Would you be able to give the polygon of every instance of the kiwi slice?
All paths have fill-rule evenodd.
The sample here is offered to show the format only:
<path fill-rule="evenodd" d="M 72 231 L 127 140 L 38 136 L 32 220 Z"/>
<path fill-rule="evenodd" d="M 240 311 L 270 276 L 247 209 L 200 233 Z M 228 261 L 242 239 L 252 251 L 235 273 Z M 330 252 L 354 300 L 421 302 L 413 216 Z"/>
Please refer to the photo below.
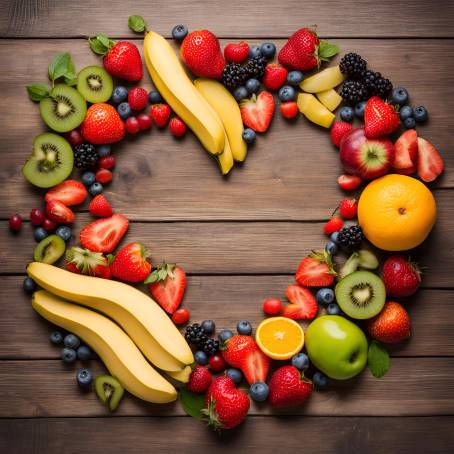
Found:
<path fill-rule="evenodd" d="M 91 103 L 105 102 L 109 100 L 112 94 L 113 88 L 113 83 L 112 78 L 108 72 L 104 68 L 97 66 L 88 66 L 80 71 L 78 75 L 77 85 L 77 89 L 81 95 L 85 98 L 85 100 Z"/>
<path fill-rule="evenodd" d="M 69 86 L 62 84 L 57 84 L 51 91 L 49 97 L 45 98 L 40 101 L 40 113 L 43 120 L 52 130 L 62 133 L 70 131 L 78 127 L 84 120 L 87 108 L 85 99 L 77 90 Z"/>
<path fill-rule="evenodd" d="M 335 289 L 335 293 L 337 302 L 343 311 L 349 316 L 355 319 L 368 319 L 378 314 L 384 306 L 386 295 L 385 287 L 383 281 L 376 275 L 369 271 L 355 271 L 340 280 Z"/>
<path fill-rule="evenodd" d="M 35 248 L 33 256 L 35 261 L 44 263 L 48 264 L 52 264 L 55 262 L 64 254 L 66 247 L 64 240 L 57 235 L 53 234 L 45 238 L 39 242 Z"/>
<path fill-rule="evenodd" d="M 71 173 L 73 168 L 74 156 L 72 148 L 66 139 L 54 133 L 44 133 L 35 137 L 33 144 L 33 150 L 31 154 L 22 169 L 23 174 L 28 181 L 34 185 L 43 188 L 47 188 L 55 186 L 67 178 Z"/>
<path fill-rule="evenodd" d="M 95 380 L 95 390 L 98 397 L 102 403 L 108 407 L 111 412 L 115 411 L 119 404 L 124 394 L 124 390 L 122 386 L 119 381 L 115 378 L 111 376 L 107 375 L 99 375 Z"/>

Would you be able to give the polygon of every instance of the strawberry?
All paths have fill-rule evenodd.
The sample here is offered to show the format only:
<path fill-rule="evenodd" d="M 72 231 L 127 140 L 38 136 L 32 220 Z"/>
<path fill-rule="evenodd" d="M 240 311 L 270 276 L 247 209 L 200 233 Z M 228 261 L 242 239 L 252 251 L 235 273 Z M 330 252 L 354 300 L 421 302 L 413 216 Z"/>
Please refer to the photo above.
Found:
<path fill-rule="evenodd" d="M 399 304 L 388 300 L 385 304 L 381 312 L 373 318 L 366 321 L 366 329 L 371 337 L 383 343 L 396 343 L 401 342 L 410 337 L 410 319 L 406 310 Z"/>
<path fill-rule="evenodd" d="M 89 210 L 92 215 L 98 217 L 103 217 L 103 218 L 112 216 L 113 212 L 112 208 L 107 199 L 104 195 L 98 193 L 92 200 L 89 205 Z"/>
<path fill-rule="evenodd" d="M 212 382 L 212 376 L 207 367 L 202 365 L 196 365 L 194 369 L 191 373 L 188 381 L 186 387 L 190 392 L 203 394 L 207 391 L 210 386 Z"/>
<path fill-rule="evenodd" d="M 241 101 L 241 116 L 245 125 L 257 132 L 265 132 L 269 127 L 274 111 L 274 99 L 271 93 L 263 90 L 257 97 L 254 93 L 251 98 Z"/>
<path fill-rule="evenodd" d="M 340 202 L 339 207 L 339 211 L 341 215 L 344 219 L 352 219 L 356 217 L 357 213 L 357 201 L 354 199 L 345 198 Z"/>
<path fill-rule="evenodd" d="M 121 140 L 125 137 L 125 126 L 116 109 L 111 105 L 104 103 L 95 103 L 87 111 L 84 121 L 81 126 L 81 132 L 86 141 L 95 144 L 107 144 L 117 142 Z"/>
<path fill-rule="evenodd" d="M 334 269 L 331 255 L 324 251 L 322 252 L 313 252 L 301 261 L 296 272 L 295 279 L 298 284 L 302 286 L 315 287 L 325 287 L 329 286 L 334 282 L 334 278 L 337 274 Z"/>
<path fill-rule="evenodd" d="M 278 55 L 278 62 L 290 69 L 303 71 L 307 71 L 319 66 L 321 61 L 326 61 L 338 53 L 339 51 L 338 47 L 323 40 L 320 41 L 315 31 L 308 28 L 301 28 L 294 33 L 280 51 Z"/>
<path fill-rule="evenodd" d="M 260 349 L 252 337 L 244 335 L 236 335 L 226 341 L 225 348 L 222 352 L 222 355 L 224 359 L 230 366 L 241 369 L 248 383 L 251 384 L 257 381 L 266 381 L 270 365 L 270 360 Z"/>
<path fill-rule="evenodd" d="M 83 274 L 107 279 L 111 279 L 111 271 L 109 266 L 108 259 L 98 252 L 93 252 L 89 250 L 78 247 L 72 247 L 65 252 L 66 263 L 65 265 L 67 270 L 77 274 Z"/>
<path fill-rule="evenodd" d="M 180 52 L 182 60 L 195 76 L 220 79 L 225 65 L 225 61 L 221 51 L 218 39 L 214 34 L 207 30 L 198 30 L 190 33 L 185 37 L 181 45 Z"/>
<path fill-rule="evenodd" d="M 123 246 L 115 256 L 111 264 L 111 268 L 112 276 L 120 280 L 134 283 L 143 281 L 150 274 L 151 268 L 151 263 L 147 259 L 148 254 L 143 244 L 139 242 L 135 242 Z"/>
<path fill-rule="evenodd" d="M 305 377 L 296 367 L 289 365 L 285 366 L 281 367 L 274 372 L 269 383 L 269 394 L 268 401 L 272 407 L 288 407 L 301 405 L 309 398 L 313 390 L 313 383 Z"/>
<path fill-rule="evenodd" d="M 331 128 L 330 134 L 332 143 L 338 148 L 340 147 L 341 140 L 353 129 L 353 127 L 351 123 L 340 121 L 334 121 L 334 122 Z"/>
<path fill-rule="evenodd" d="M 75 216 L 72 210 L 65 205 L 61 202 L 57 200 L 50 200 L 46 206 L 46 215 L 50 220 L 60 224 L 65 224 L 73 222 Z"/>
<path fill-rule="evenodd" d="M 284 307 L 282 314 L 285 317 L 296 320 L 312 320 L 317 314 L 318 310 L 318 306 L 315 298 L 308 288 L 293 284 L 288 286 L 286 290 L 286 297 L 291 304 Z"/>
<path fill-rule="evenodd" d="M 167 313 L 173 314 L 180 305 L 186 288 L 186 274 L 182 269 L 174 264 L 168 264 L 164 263 L 159 267 L 153 271 L 145 281 L 145 284 L 150 284 L 149 289 L 154 298 Z"/>
<path fill-rule="evenodd" d="M 392 166 L 398 173 L 411 174 L 415 173 L 418 157 L 418 139 L 416 131 L 413 129 L 409 129 L 399 136 L 394 145 L 395 153 L 394 161 Z"/>
<path fill-rule="evenodd" d="M 185 123 L 178 117 L 173 117 L 175 118 L 172 118 L 169 124 L 169 129 L 171 133 L 174 137 L 179 138 L 185 135 L 187 128 Z"/>
<path fill-rule="evenodd" d="M 342 219 L 337 216 L 333 216 L 330 220 L 326 222 L 323 228 L 323 230 L 326 235 L 330 235 L 335 232 L 340 230 L 343 226 L 343 222 Z"/>
<path fill-rule="evenodd" d="M 344 190 L 348 191 L 356 189 L 362 182 L 362 178 L 358 176 L 354 175 L 344 174 L 340 176 L 339 176 L 337 180 L 339 187 Z"/>
<path fill-rule="evenodd" d="M 399 127 L 400 121 L 399 117 L 392 105 L 387 103 L 377 96 L 373 96 L 368 101 L 365 108 L 364 119 L 365 126 L 364 127 L 366 136 L 371 139 L 381 137 L 392 133 Z"/>
<path fill-rule="evenodd" d="M 101 169 L 97 171 L 95 175 L 96 181 L 102 184 L 106 184 L 110 182 L 111 181 L 113 176 L 111 171 L 107 169 Z"/>
<path fill-rule="evenodd" d="M 250 406 L 250 400 L 246 393 L 240 390 L 236 389 L 234 381 L 229 376 L 218 376 L 212 381 L 205 398 L 205 407 L 202 411 L 203 418 L 207 421 L 210 426 L 217 430 L 224 429 L 231 429 L 242 423 L 246 417 Z"/>
<path fill-rule="evenodd" d="M 162 128 L 166 126 L 171 114 L 171 108 L 166 104 L 153 104 L 150 109 L 150 114 L 152 118 L 154 123 L 156 124 L 158 128 Z"/>
<path fill-rule="evenodd" d="M 92 50 L 96 53 L 104 56 L 103 63 L 104 67 L 112 76 L 132 82 L 140 81 L 143 76 L 143 67 L 141 57 L 138 49 L 136 45 L 130 42 L 124 41 L 115 42 L 105 35 L 101 34 L 89 39 L 89 43 Z"/>
<path fill-rule="evenodd" d="M 274 63 L 270 63 L 266 65 L 262 81 L 265 87 L 269 90 L 277 90 L 283 86 L 286 81 L 288 72 L 286 68 L 279 64 Z"/>
<path fill-rule="evenodd" d="M 45 197 L 45 201 L 49 202 L 52 200 L 56 200 L 62 203 L 67 206 L 79 205 L 84 201 L 87 195 L 87 190 L 83 184 L 75 180 L 66 180 L 51 189 L 46 193 Z"/>
<path fill-rule="evenodd" d="M 129 90 L 128 95 L 128 102 L 132 110 L 139 111 L 144 110 L 148 103 L 148 93 L 144 88 L 140 87 L 134 87 Z"/>
<path fill-rule="evenodd" d="M 282 116 L 287 119 L 291 119 L 295 118 L 298 114 L 299 110 L 296 102 L 292 101 L 288 101 L 281 104 L 280 109 Z"/>
<path fill-rule="evenodd" d="M 108 218 L 99 219 L 90 223 L 81 230 L 80 235 L 80 243 L 86 248 L 96 252 L 104 252 L 108 253 L 113 251 L 124 235 L 127 231 L 129 222 L 126 217 L 120 214 L 115 214 Z"/>
<path fill-rule="evenodd" d="M 247 42 L 243 41 L 237 43 L 228 43 L 224 49 L 224 57 L 226 61 L 233 63 L 242 63 L 248 59 L 249 53 L 249 46 Z"/>
<path fill-rule="evenodd" d="M 443 160 L 433 145 L 426 140 L 422 138 L 418 137 L 418 160 L 417 169 L 418 175 L 425 183 L 433 181 L 443 172 L 444 166 Z"/>
<path fill-rule="evenodd" d="M 402 255 L 394 255 L 387 258 L 383 266 L 383 279 L 385 286 L 387 296 L 398 297 L 407 297 L 413 295 L 419 287 L 421 283 L 421 272 L 417 264 L 412 262 Z"/>

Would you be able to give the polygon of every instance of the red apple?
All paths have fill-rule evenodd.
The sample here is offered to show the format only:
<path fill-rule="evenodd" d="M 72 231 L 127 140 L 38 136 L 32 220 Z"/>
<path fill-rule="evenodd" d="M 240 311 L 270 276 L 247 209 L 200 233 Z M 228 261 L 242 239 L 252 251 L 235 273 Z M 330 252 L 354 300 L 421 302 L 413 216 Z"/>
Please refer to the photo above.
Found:
<path fill-rule="evenodd" d="M 395 153 L 393 143 L 386 137 L 382 137 L 374 139 L 368 139 L 365 134 L 364 128 L 358 128 L 353 130 L 342 139 L 340 146 L 340 156 L 341 162 L 346 172 L 350 174 L 359 176 L 364 179 L 373 179 L 381 176 L 387 173 L 394 161 Z"/>

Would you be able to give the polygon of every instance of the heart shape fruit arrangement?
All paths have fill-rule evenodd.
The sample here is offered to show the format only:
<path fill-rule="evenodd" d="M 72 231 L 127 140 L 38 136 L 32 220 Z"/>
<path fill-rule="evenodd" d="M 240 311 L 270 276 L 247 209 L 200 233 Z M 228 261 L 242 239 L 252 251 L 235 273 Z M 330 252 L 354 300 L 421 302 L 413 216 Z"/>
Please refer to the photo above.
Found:
<path fill-rule="evenodd" d="M 143 57 L 156 90 L 148 93 L 143 87 L 115 85 L 113 77 L 135 84 L 144 77 L 140 52 L 132 42 L 115 42 L 101 33 L 88 41 L 92 50 L 103 57 L 103 66 L 88 66 L 77 73 L 69 53 L 57 54 L 48 67 L 52 88 L 40 83 L 26 87 L 32 101 L 39 102 L 41 118 L 51 130 L 35 137 L 32 154 L 23 167 L 23 175 L 32 184 L 45 190 L 45 209 L 34 208 L 29 215 L 37 243 L 23 286 L 32 295 L 32 306 L 40 315 L 67 332 L 53 331 L 50 341 L 63 347 L 60 358 L 67 364 L 89 360 L 94 349 L 110 373 L 94 378 L 89 367 L 77 370 L 77 384 L 89 392 L 93 387 L 101 402 L 113 411 L 119 406 L 125 390 L 147 402 L 164 403 L 180 398 L 184 411 L 218 429 L 232 429 L 245 419 L 252 399 L 278 408 L 303 404 L 316 389 L 323 390 L 333 380 L 346 380 L 362 372 L 367 365 L 375 377 L 382 377 L 389 368 L 389 356 L 383 344 L 401 342 L 410 336 L 410 318 L 404 306 L 393 299 L 411 297 L 421 284 L 421 272 L 401 251 L 413 249 L 426 239 L 436 220 L 436 201 L 425 183 L 435 180 L 443 170 L 443 161 L 433 146 L 416 132 L 415 126 L 428 120 L 427 108 L 410 108 L 408 92 L 367 67 L 367 63 L 358 53 L 345 53 L 338 66 L 319 67 L 340 51 L 337 46 L 319 39 L 315 31 L 303 27 L 292 35 L 277 56 L 278 63 L 272 63 L 277 48 L 271 42 L 254 47 L 245 42 L 227 44 L 223 54 L 217 37 L 206 29 L 188 33 L 187 26 L 179 25 L 172 30 L 173 39 L 180 43 L 181 59 L 196 79 L 192 82 L 170 43 L 155 31 L 146 31 Z M 276 92 L 281 114 L 285 119 L 295 119 L 299 113 L 322 128 L 330 128 L 330 135 L 346 173 L 337 179 L 341 190 L 356 191 L 360 198 L 345 197 L 322 229 L 329 238 L 323 250 L 310 253 L 297 267 L 295 281 L 284 291 L 288 304 L 275 297 L 263 301 L 264 318 L 255 331 L 247 320 L 238 321 L 237 334 L 225 328 L 217 332 L 213 319 L 189 325 L 189 309 L 181 306 L 186 286 L 186 274 L 180 266 L 165 263 L 154 269 L 143 244 L 135 241 L 114 252 L 129 227 L 128 218 L 114 211 L 102 188 L 112 180 L 115 161 L 111 146 L 126 136 L 165 126 L 180 140 L 189 128 L 218 163 L 223 176 L 247 158 L 247 150 L 270 126 L 277 103 L 272 92 Z M 82 204 L 90 194 L 89 213 L 97 219 L 80 229 L 78 246 L 68 247 L 75 215 L 71 207 Z M 147 27 L 141 16 L 131 16 L 128 23 L 135 32 L 143 33 Z M 366 241 L 377 249 L 394 252 L 383 260 L 381 276 L 377 273 L 380 263 L 372 247 L 363 247 Z M 20 231 L 22 219 L 18 214 L 10 218 L 11 231 Z M 146 283 L 153 299 L 131 285 L 135 283 Z M 343 264 L 332 259 L 342 250 L 347 257 Z M 64 269 L 53 264 L 65 254 Z M 332 113 L 342 104 L 339 121 Z M 175 325 L 187 325 L 182 335 Z M 73 174 L 73 167 L 81 170 L 80 178 Z M 248 384 L 248 394 L 244 391 L 240 384 Z M 178 392 L 173 383 L 182 383 Z M 417 173 L 420 180 L 409 176 Z"/>

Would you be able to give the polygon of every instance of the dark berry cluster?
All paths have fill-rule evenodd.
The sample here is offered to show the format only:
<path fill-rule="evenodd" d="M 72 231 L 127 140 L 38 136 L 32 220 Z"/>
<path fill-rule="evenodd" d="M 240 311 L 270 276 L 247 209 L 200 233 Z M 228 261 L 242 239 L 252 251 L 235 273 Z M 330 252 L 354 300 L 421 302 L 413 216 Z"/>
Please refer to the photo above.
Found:
<path fill-rule="evenodd" d="M 367 68 L 367 61 L 362 58 L 359 54 L 351 52 L 344 55 L 339 64 L 340 70 L 343 73 L 350 79 L 354 79 L 361 78 Z"/>
<path fill-rule="evenodd" d="M 94 145 L 87 143 L 83 143 L 75 147 L 74 152 L 74 164 L 76 168 L 86 169 L 87 168 L 91 168 L 95 166 L 98 160 L 98 154 L 94 146 Z"/>
<path fill-rule="evenodd" d="M 392 90 L 393 86 L 389 79 L 383 77 L 380 72 L 375 72 L 371 70 L 366 70 L 362 79 L 362 80 L 370 96 L 378 96 L 381 98 L 385 99 L 388 94 Z"/>
<path fill-rule="evenodd" d="M 259 79 L 259 80 L 263 77 L 266 65 L 267 65 L 267 60 L 265 57 L 261 56 L 257 56 L 248 61 L 245 67 L 247 71 L 248 75 L 248 78 L 252 78 Z"/>
<path fill-rule="evenodd" d="M 219 349 L 219 341 L 213 339 L 207 336 L 203 327 L 199 323 L 195 323 L 186 327 L 184 336 L 187 342 L 195 346 L 200 350 L 210 356 L 214 355 Z"/>
<path fill-rule="evenodd" d="M 221 81 L 228 89 L 233 90 L 240 86 L 244 85 L 249 78 L 260 79 L 263 77 L 267 61 L 265 57 L 259 56 L 251 59 L 244 65 L 233 63 L 226 65 L 221 76 Z"/>
<path fill-rule="evenodd" d="M 344 101 L 348 104 L 356 104 L 369 98 L 368 91 L 366 87 L 362 82 L 354 80 L 348 80 L 343 83 L 342 88 L 340 94 Z"/>
<path fill-rule="evenodd" d="M 337 239 L 337 243 L 346 249 L 351 250 L 358 249 L 360 246 L 363 239 L 363 233 L 361 227 L 358 225 L 353 225 L 355 226 L 345 227 L 340 230 Z"/>

